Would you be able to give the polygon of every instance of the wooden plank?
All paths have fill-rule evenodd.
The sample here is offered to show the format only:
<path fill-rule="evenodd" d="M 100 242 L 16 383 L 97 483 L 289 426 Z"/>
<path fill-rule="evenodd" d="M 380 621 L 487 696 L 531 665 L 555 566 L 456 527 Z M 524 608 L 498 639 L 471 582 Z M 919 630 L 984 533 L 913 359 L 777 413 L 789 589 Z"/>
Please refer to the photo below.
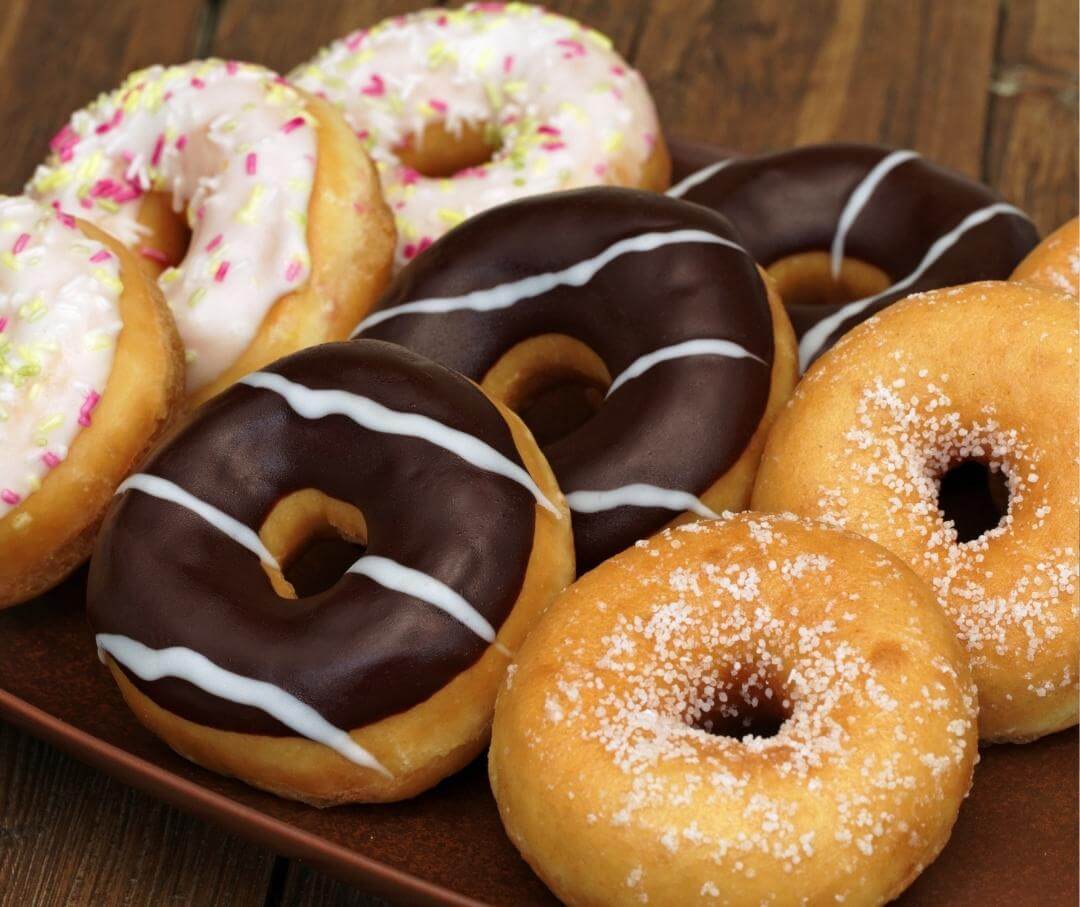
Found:
<path fill-rule="evenodd" d="M 273 858 L 263 851 L 126 787 L 5 725 L 0 724 L 0 899 L 0 904 L 45 906 L 54 905 L 163 904 L 262 904 Z"/>
<path fill-rule="evenodd" d="M 975 175 L 979 172 L 997 13 L 994 0 L 942 3 L 930 0 L 805 0 L 794 6 L 787 0 L 666 0 L 652 4 L 634 61 L 651 85 L 668 132 L 750 153 L 836 139 L 878 142 L 915 149 L 943 163 Z"/>
<path fill-rule="evenodd" d="M 48 141 L 72 113 L 102 92 L 112 88 L 131 70 L 151 64 L 183 61 L 195 53 L 203 10 L 201 0 L 172 0 L 168 3 L 148 4 L 133 0 L 43 2 L 39 0 L 7 0 L 0 22 L 0 108 L 5 126 L 4 153 L 0 158 L 0 193 L 19 193 L 38 162 L 45 158 Z"/>
<path fill-rule="evenodd" d="M 294 860 L 289 866 L 280 891 L 268 898 L 268 904 L 292 907 L 389 907 L 388 902 L 364 893 L 346 884 L 310 868 Z"/>
<path fill-rule="evenodd" d="M 1031 214 L 1042 231 L 1047 232 L 1077 214 L 1078 153 L 1077 92 L 1078 25 L 1076 0 L 1013 0 L 1004 4 L 990 110 L 989 142 L 985 158 L 984 178 Z"/>

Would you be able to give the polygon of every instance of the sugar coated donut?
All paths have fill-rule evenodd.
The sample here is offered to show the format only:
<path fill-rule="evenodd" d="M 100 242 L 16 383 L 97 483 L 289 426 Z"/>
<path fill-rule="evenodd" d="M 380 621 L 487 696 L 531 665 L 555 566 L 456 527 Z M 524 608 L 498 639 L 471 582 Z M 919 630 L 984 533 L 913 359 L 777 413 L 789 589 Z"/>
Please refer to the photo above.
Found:
<path fill-rule="evenodd" d="M 196 403 L 208 398 L 240 376 L 300 347 L 344 336 L 377 297 L 388 277 L 393 245 L 392 219 L 381 198 L 376 173 L 347 126 L 330 106 L 290 87 L 271 71 L 249 64 L 209 60 L 168 67 L 155 66 L 132 74 L 121 87 L 76 114 L 51 142 L 53 154 L 28 183 L 28 193 L 93 221 L 136 251 L 153 271 L 177 323 L 188 356 L 187 386 Z"/>
<path fill-rule="evenodd" d="M 977 754 L 975 693 L 963 651 L 928 587 L 895 556 L 863 538 L 808 521 L 746 513 L 721 521 L 686 524 L 620 554 L 581 579 L 558 598 L 526 642 L 498 698 L 489 761 L 491 784 L 509 837 L 555 894 L 569 905 L 736 905 L 877 904 L 896 897 L 944 847 L 970 782 Z"/>
<path fill-rule="evenodd" d="M 132 255 L 113 238 L 65 213 L 24 197 L 0 197 L 0 578 L 0 608 L 27 600 L 51 588 L 88 556 L 96 529 L 116 488 L 164 428 L 182 397 L 184 366 L 180 344 L 161 296 Z"/>
<path fill-rule="evenodd" d="M 1080 297 L 1080 218 L 1073 218 L 1044 239 L 1015 269 L 1009 279 L 1015 281 L 1022 281 Z"/>
<path fill-rule="evenodd" d="M 599 186 L 526 199 L 486 211 L 450 233 L 399 274 L 374 312 L 359 326 L 363 336 L 399 343 L 465 374 L 506 405 L 523 413 L 551 386 L 574 381 L 589 387 L 593 405 L 579 426 L 543 445 L 573 512 L 578 566 L 583 571 L 671 522 L 745 508 L 769 424 L 790 393 L 796 377 L 794 338 L 782 307 L 727 221 L 713 212 L 650 192 Z"/>
<path fill-rule="evenodd" d="M 1022 284 L 986 282 L 910 297 L 849 334 L 805 376 L 769 437 L 752 504 L 762 510 L 789 510 L 824 519 L 865 535 L 895 552 L 932 584 L 969 653 L 980 700 L 980 735 L 987 740 L 1028 740 L 1077 723 L 1078 578 L 1077 574 L 1078 476 L 1078 338 L 1076 304 L 1069 296 Z M 964 527 L 971 517 L 948 503 L 960 467 L 981 471 L 985 490 L 998 475 L 1004 500 Z"/>
<path fill-rule="evenodd" d="M 986 279 L 1004 279 L 1037 242 L 1037 233 L 1025 214 L 980 183 L 928 161 L 912 151 L 858 144 L 823 144 L 749 158 L 713 161 L 680 181 L 669 193 L 715 209 L 729 218 L 744 237 L 748 249 L 775 277 L 800 341 L 800 362 L 804 369 L 848 329 L 901 298 L 915 292 Z"/>
<path fill-rule="evenodd" d="M 608 38 L 572 20 L 523 3 L 474 3 L 457 10 L 433 9 L 390 19 L 337 41 L 289 76 L 298 85 L 337 104 L 378 164 L 384 191 L 398 218 L 398 264 L 411 259 L 451 227 L 479 211 L 523 196 L 593 184 L 610 184 L 661 190 L 669 184 L 670 162 L 651 97 L 642 78 L 612 48 Z"/>
<path fill-rule="evenodd" d="M 495 695 L 510 657 L 551 598 L 573 579 L 573 542 L 564 503 L 545 460 L 520 421 L 463 378 L 389 343 L 330 344 L 296 354 L 247 377 L 207 407 L 139 473 L 127 480 L 103 528 L 93 559 L 88 588 L 89 615 L 99 647 L 127 701 L 144 724 L 193 761 L 273 792 L 317 805 L 398 799 L 414 795 L 471 761 L 486 745 Z M 328 530 L 367 547 L 330 588 L 300 594 L 285 573 L 312 538 Z"/>

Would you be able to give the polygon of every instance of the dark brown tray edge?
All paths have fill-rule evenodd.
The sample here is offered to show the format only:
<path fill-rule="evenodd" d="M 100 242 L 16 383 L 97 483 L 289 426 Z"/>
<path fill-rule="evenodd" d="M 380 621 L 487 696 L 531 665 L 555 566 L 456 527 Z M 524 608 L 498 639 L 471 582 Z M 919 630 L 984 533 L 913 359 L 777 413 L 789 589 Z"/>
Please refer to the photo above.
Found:
<path fill-rule="evenodd" d="M 363 886 L 366 892 L 386 897 L 407 897 L 411 903 L 441 907 L 486 907 L 483 903 L 371 859 L 359 852 L 336 844 L 191 782 L 58 719 L 0 688 L 0 716 L 31 735 L 123 783 L 138 789 L 183 811 L 287 857 L 299 859 L 346 882 Z"/>

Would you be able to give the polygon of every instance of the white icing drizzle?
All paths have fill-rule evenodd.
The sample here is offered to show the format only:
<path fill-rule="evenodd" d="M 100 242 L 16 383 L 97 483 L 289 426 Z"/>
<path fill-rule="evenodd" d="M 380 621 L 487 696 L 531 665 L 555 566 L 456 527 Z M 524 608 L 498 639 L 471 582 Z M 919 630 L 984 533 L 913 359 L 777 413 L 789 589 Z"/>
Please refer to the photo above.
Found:
<path fill-rule="evenodd" d="M 384 321 L 406 314 L 435 314 L 467 309 L 484 312 L 508 308 L 522 301 L 541 296 L 560 286 L 583 286 L 608 264 L 626 254 L 649 252 L 669 245 L 699 243 L 727 246 L 743 254 L 748 254 L 740 245 L 704 230 L 683 229 L 666 232 L 650 232 L 619 240 L 597 255 L 558 271 L 534 275 L 486 289 L 473 291 L 458 297 L 439 297 L 414 301 L 372 313 L 358 326 L 353 336 Z"/>
<path fill-rule="evenodd" d="M 916 152 L 909 150 L 897 150 L 883 157 L 867 174 L 851 194 L 841 214 L 831 248 L 831 271 L 833 279 L 839 279 L 847 233 L 879 185 L 892 170 L 905 162 L 920 157 Z"/>
<path fill-rule="evenodd" d="M 689 190 L 705 182 L 732 162 L 732 158 L 713 163 L 690 174 L 674 186 L 667 190 L 666 194 L 671 197 L 680 198 L 686 194 Z"/>
<path fill-rule="evenodd" d="M 222 668 L 195 651 L 179 646 L 156 650 L 126 636 L 115 634 L 97 634 L 96 641 L 99 651 L 105 651 L 124 667 L 143 680 L 152 681 L 167 677 L 179 678 L 219 698 L 261 710 L 298 734 L 328 747 L 355 764 L 376 771 L 389 778 L 391 774 L 373 755 L 361 746 L 345 731 L 327 722 L 317 711 L 275 685 L 243 676 Z"/>
<path fill-rule="evenodd" d="M 143 473 L 138 473 L 131 476 L 120 485 L 116 494 L 129 490 L 137 490 L 149 495 L 184 507 L 197 515 L 234 541 L 254 554 L 265 564 L 275 569 L 280 569 L 276 560 L 253 530 L 229 515 L 198 498 L 167 479 Z"/>
<path fill-rule="evenodd" d="M 621 385 L 641 375 L 662 362 L 694 356 L 718 356 L 730 358 L 750 358 L 766 366 L 766 362 L 740 345 L 730 340 L 703 338 L 690 340 L 671 345 L 641 356 L 615 378 L 607 391 L 608 397 Z"/>
<path fill-rule="evenodd" d="M 1014 206 L 1006 203 L 995 203 L 972 212 L 955 227 L 932 244 L 919 264 L 908 276 L 877 294 L 847 304 L 831 315 L 818 322 L 805 333 L 799 344 L 800 366 L 804 371 L 813 357 L 819 351 L 833 331 L 849 318 L 859 314 L 871 305 L 885 296 L 905 289 L 913 284 L 940 258 L 960 240 L 965 233 L 999 215 L 1009 215 L 1027 218 L 1025 214 Z"/>
<path fill-rule="evenodd" d="M 430 575 L 406 566 L 385 557 L 366 555 L 355 562 L 346 572 L 367 577 L 382 586 L 428 603 L 451 616 L 488 643 L 494 643 L 504 654 L 508 654 L 504 647 L 495 641 L 496 633 L 493 627 L 471 604 L 453 589 Z"/>
<path fill-rule="evenodd" d="M 696 496 L 687 492 L 641 483 L 633 483 L 615 489 L 575 491 L 566 495 L 567 502 L 573 511 L 583 513 L 595 513 L 626 506 L 662 508 L 673 511 L 689 511 L 708 519 L 720 519 L 720 515 L 708 507 Z"/>
<path fill-rule="evenodd" d="M 561 519 L 558 509 L 543 493 L 527 471 L 479 439 L 422 415 L 392 410 L 368 398 L 337 389 L 323 390 L 309 388 L 270 372 L 256 372 L 244 377 L 239 383 L 278 393 L 298 415 L 308 419 L 317 419 L 332 415 L 343 415 L 368 430 L 417 438 L 447 450 L 480 469 L 503 476 L 525 487 L 541 505 Z"/>

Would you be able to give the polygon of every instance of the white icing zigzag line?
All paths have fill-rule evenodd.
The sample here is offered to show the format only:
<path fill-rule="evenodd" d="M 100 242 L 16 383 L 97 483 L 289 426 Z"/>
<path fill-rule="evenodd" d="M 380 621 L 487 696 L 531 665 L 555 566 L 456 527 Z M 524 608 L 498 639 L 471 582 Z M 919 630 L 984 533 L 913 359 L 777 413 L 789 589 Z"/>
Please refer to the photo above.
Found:
<path fill-rule="evenodd" d="M 732 162 L 731 158 L 713 163 L 689 175 L 673 187 L 667 190 L 666 194 L 671 197 L 680 198 L 691 189 L 708 180 L 714 175 Z"/>
<path fill-rule="evenodd" d="M 494 628 L 473 606 L 453 589 L 431 576 L 387 558 L 370 555 L 365 555 L 355 562 L 347 572 L 367 577 L 382 586 L 428 603 L 453 617 L 486 642 L 493 643 L 505 654 L 510 654 L 495 638 L 496 634 Z"/>
<path fill-rule="evenodd" d="M 323 390 L 309 388 L 273 373 L 256 372 L 243 377 L 238 383 L 274 392 L 281 396 L 295 412 L 304 418 L 317 419 L 332 415 L 342 415 L 371 431 L 415 437 L 447 450 L 478 468 L 501 475 L 525 487 L 541 505 L 561 519 L 561 514 L 542 492 L 528 472 L 491 447 L 475 437 L 444 425 L 426 416 L 392 410 L 368 398 L 337 389 Z"/>
<path fill-rule="evenodd" d="M 265 547 L 257 534 L 241 522 L 193 495 L 174 483 L 163 478 L 143 473 L 137 473 L 129 477 L 117 488 L 116 495 L 128 490 L 137 490 L 149 495 L 177 504 L 193 512 L 227 536 L 254 554 L 265 564 L 275 569 L 280 569 L 276 559 Z"/>
<path fill-rule="evenodd" d="M 661 362 L 694 356 L 710 355 L 731 358 L 750 358 L 764 365 L 765 361 L 735 342 L 723 339 L 694 339 L 672 345 L 641 356 L 616 377 L 608 389 L 606 396 L 610 396 L 621 385 L 643 374 Z"/>
<path fill-rule="evenodd" d="M 934 242 L 920 263 L 908 276 L 877 294 L 849 303 L 836 312 L 816 323 L 803 337 L 799 344 L 800 367 L 805 370 L 813 356 L 817 353 L 834 330 L 848 318 L 857 315 L 884 296 L 905 289 L 914 283 L 943 255 L 956 244 L 965 233 L 1001 214 L 1017 216 L 1027 219 L 1027 215 L 1012 205 L 1005 203 L 995 203 L 971 213 L 955 228 Z"/>
<path fill-rule="evenodd" d="M 641 483 L 636 483 L 609 490 L 597 491 L 574 491 L 565 496 L 572 510 L 583 513 L 595 513 L 623 506 L 653 507 L 676 511 L 689 511 L 708 519 L 720 519 L 720 515 L 709 508 L 697 497 L 689 493 Z"/>
<path fill-rule="evenodd" d="M 884 178 L 894 169 L 905 162 L 920 157 L 916 152 L 908 150 L 900 150 L 892 152 L 881 159 L 867 174 L 851 194 L 840 216 L 831 248 L 831 272 L 834 280 L 839 278 L 847 233 Z"/>
<path fill-rule="evenodd" d="M 391 774 L 374 756 L 361 746 L 346 732 L 329 723 L 315 710 L 275 685 L 243 676 L 222 668 L 195 651 L 182 647 L 173 647 L 156 650 L 125 636 L 113 634 L 97 634 L 96 645 L 145 682 L 168 677 L 180 678 L 217 697 L 261 710 L 302 736 L 331 748 L 349 761 L 392 778 Z"/>
<path fill-rule="evenodd" d="M 625 254 L 653 251 L 665 246 L 679 244 L 702 243 L 728 246 L 744 254 L 749 254 L 738 244 L 709 232 L 693 229 L 684 229 L 667 232 L 650 232 L 618 241 L 596 256 L 559 271 L 534 275 L 512 282 L 454 297 L 431 298 L 407 303 L 373 313 L 361 322 L 353 336 L 382 322 L 402 315 L 443 313 L 466 309 L 484 312 L 508 308 L 521 301 L 544 295 L 559 286 L 584 286 L 605 266 Z"/>

